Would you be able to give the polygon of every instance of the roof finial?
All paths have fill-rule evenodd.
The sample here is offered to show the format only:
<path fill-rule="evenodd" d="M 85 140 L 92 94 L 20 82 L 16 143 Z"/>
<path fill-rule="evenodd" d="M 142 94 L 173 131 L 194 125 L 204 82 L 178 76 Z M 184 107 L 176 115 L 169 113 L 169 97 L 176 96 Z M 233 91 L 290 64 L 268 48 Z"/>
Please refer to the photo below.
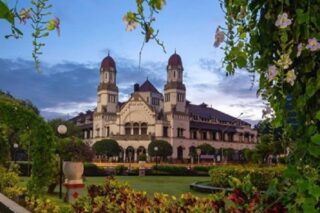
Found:
<path fill-rule="evenodd" d="M 148 75 L 146 80 L 148 81 Z"/>
<path fill-rule="evenodd" d="M 176 49 L 175 47 L 174 54 L 176 54 Z"/>
<path fill-rule="evenodd" d="M 110 50 L 108 48 L 108 56 L 110 56 Z"/>

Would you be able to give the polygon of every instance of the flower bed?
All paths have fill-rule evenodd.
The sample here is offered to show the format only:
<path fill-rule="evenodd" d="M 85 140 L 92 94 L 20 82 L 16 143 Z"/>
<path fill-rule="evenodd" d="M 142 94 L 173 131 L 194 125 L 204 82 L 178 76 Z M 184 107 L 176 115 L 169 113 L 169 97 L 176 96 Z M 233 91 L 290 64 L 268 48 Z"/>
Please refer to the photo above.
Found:
<path fill-rule="evenodd" d="M 251 180 L 252 184 L 260 190 L 266 190 L 272 179 L 276 177 L 280 177 L 281 173 L 283 172 L 284 168 L 283 166 L 270 167 L 264 166 L 257 166 L 253 165 L 249 166 L 233 165 L 226 166 L 217 166 L 212 168 L 209 172 L 213 186 L 220 187 L 230 187 L 229 181 L 227 181 L 229 177 L 234 177 L 239 178 L 241 181 L 245 176 L 250 175 Z"/>

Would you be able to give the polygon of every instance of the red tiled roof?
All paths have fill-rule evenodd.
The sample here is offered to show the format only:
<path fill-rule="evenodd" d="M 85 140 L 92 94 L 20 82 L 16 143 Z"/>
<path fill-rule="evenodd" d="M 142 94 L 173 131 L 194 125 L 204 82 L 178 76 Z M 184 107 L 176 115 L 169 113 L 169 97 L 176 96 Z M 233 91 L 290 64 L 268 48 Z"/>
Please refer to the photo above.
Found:
<path fill-rule="evenodd" d="M 182 69 L 182 62 L 181 58 L 178 54 L 174 53 L 173 56 L 172 54 L 168 61 L 168 66 L 175 67 L 179 67 L 180 65 Z"/>
<path fill-rule="evenodd" d="M 140 92 L 149 92 L 161 94 L 152 84 L 148 79 L 140 86 L 139 91 Z"/>
<path fill-rule="evenodd" d="M 115 60 L 114 62 L 113 58 L 109 55 L 103 59 L 101 64 L 101 68 L 105 69 L 112 68 L 116 69 Z"/>

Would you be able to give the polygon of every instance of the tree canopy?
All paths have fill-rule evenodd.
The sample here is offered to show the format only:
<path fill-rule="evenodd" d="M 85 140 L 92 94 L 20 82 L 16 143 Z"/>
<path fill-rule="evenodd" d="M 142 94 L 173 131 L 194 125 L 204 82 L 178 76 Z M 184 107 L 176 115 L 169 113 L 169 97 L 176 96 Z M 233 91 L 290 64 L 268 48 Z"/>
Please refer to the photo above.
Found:
<path fill-rule="evenodd" d="M 160 156 L 164 158 L 165 158 L 172 155 L 173 150 L 171 144 L 166 141 L 162 140 L 155 140 L 151 142 L 148 147 L 148 152 L 149 156 L 153 156 L 152 157 L 156 156 Z M 155 148 L 156 146 L 158 150 L 156 152 Z"/>
<path fill-rule="evenodd" d="M 121 151 L 121 149 L 117 141 L 115 140 L 109 139 L 105 139 L 103 140 L 97 141 L 92 147 L 96 155 L 105 155 L 109 157 L 116 156 L 118 156 Z"/>

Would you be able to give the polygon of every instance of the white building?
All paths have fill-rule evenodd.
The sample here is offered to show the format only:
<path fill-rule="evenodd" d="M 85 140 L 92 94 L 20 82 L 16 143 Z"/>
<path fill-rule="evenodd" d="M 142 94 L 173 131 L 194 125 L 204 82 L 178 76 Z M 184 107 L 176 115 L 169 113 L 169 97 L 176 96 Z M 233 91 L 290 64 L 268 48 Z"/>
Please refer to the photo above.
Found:
<path fill-rule="evenodd" d="M 100 81 L 97 92 L 97 106 L 94 112 L 88 110 L 85 114 L 81 113 L 72 120 L 82 128 L 84 139 L 88 141 L 92 144 L 103 139 L 115 139 L 123 149 L 123 153 L 119 156 L 126 161 L 128 157 L 129 150 L 134 153 L 134 160 L 137 160 L 138 154 L 142 152 L 146 153 L 149 144 L 152 140 L 157 139 L 168 141 L 173 147 L 173 153 L 172 158 L 179 160 L 188 159 L 190 150 L 195 149 L 198 145 L 206 143 L 211 145 L 217 150 L 231 148 L 235 150 L 250 149 L 254 148 L 257 141 L 257 131 L 251 128 L 250 124 L 212 108 L 203 103 L 199 105 L 195 105 L 186 100 L 186 87 L 183 81 L 183 67 L 181 57 L 175 53 L 169 58 L 166 72 L 167 78 L 163 94 L 156 89 L 148 79 L 141 85 L 135 83 L 133 92 L 127 101 L 122 103 L 118 101 L 119 93 L 117 85 L 117 70 L 115 61 L 109 55 L 102 60 L 100 71 Z"/>

